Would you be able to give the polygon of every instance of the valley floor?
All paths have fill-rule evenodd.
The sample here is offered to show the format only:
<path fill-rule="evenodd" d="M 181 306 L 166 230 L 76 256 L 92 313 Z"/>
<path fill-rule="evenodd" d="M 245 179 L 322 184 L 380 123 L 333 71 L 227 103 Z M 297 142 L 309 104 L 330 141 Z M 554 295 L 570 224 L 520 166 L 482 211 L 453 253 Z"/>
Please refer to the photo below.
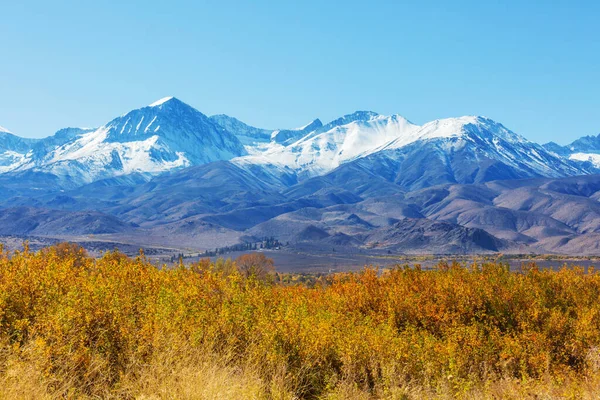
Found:
<path fill-rule="evenodd" d="M 541 268 L 549 268 L 557 270 L 565 266 L 579 265 L 583 267 L 600 266 L 600 256 L 589 256 L 526 254 L 507 254 L 495 253 L 460 255 L 412 254 L 390 254 L 378 250 L 342 248 L 336 251 L 327 251 L 313 247 L 282 246 L 279 250 L 269 249 L 253 251 L 233 251 L 210 257 L 213 262 L 220 258 L 228 258 L 235 259 L 241 255 L 256 252 L 263 253 L 273 260 L 278 272 L 289 273 L 317 273 L 322 274 L 354 271 L 358 271 L 367 266 L 378 267 L 383 269 L 406 264 L 413 266 L 417 264 L 426 269 L 431 269 L 442 261 L 449 262 L 469 263 L 475 260 L 499 261 L 508 264 L 512 270 L 519 271 L 523 265 L 534 262 Z M 84 247 L 91 256 L 99 257 L 106 251 L 118 250 L 129 256 L 136 257 L 142 248 L 147 258 L 157 265 L 171 265 L 179 260 L 179 256 L 183 254 L 183 261 L 187 263 L 196 262 L 207 256 L 197 247 L 174 242 L 167 245 L 145 245 L 142 238 L 133 237 L 124 242 L 122 237 L 103 235 L 70 237 L 0 236 L 0 243 L 8 250 L 22 250 L 25 240 L 33 251 L 64 241 L 76 243 Z"/>

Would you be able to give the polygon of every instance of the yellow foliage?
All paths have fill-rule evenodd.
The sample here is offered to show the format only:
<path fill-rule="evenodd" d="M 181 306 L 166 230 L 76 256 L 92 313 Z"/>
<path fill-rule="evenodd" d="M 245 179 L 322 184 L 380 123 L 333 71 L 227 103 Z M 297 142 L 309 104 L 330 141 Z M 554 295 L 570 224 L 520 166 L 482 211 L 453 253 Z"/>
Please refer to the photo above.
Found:
<path fill-rule="evenodd" d="M 600 391 L 600 274 L 580 268 L 565 268 L 555 272 L 528 265 L 521 273 L 510 272 L 507 266 L 493 261 L 465 265 L 441 263 L 435 271 L 400 266 L 384 271 L 368 268 L 360 272 L 310 278 L 277 274 L 261 281 L 256 274 L 243 273 L 232 260 L 202 261 L 189 267 L 157 268 L 142 255 L 133 260 L 115 251 L 95 260 L 75 246 L 62 245 L 37 252 L 0 253 L 0 398 L 261 398 L 524 398 L 539 394 L 549 398 L 594 398 Z"/>

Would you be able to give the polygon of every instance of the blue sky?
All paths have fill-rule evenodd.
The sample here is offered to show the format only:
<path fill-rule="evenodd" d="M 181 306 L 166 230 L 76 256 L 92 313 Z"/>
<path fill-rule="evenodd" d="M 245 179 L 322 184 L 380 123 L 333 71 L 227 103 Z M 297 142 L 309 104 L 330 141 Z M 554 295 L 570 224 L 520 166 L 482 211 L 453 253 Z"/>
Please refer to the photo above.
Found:
<path fill-rule="evenodd" d="M 579 136 L 600 133 L 600 36 L 598 29 L 600 2 L 594 1 L 313 1 L 111 1 L 0 1 L 0 125 L 26 137 L 44 137 L 65 126 L 98 126 L 117 116 L 172 94 L 207 114 L 226 113 L 257 127 L 276 128 L 300 126 L 317 117 L 327 121 L 356 110 L 371 110 L 386 114 L 399 113 L 415 123 L 459 115 L 486 115 L 533 140 L 566 143 Z"/>

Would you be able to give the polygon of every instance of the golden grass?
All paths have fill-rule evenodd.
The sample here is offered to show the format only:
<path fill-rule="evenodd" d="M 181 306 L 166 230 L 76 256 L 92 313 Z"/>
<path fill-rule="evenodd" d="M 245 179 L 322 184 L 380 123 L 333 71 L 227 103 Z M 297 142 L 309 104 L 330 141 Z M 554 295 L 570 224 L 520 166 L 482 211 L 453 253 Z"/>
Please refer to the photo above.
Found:
<path fill-rule="evenodd" d="M 125 374 L 117 387 L 108 387 L 92 396 L 81 393 L 81 388 L 67 376 L 49 378 L 40 373 L 40 365 L 32 358 L 4 360 L 4 369 L 0 377 L 0 399 L 38 400 L 73 398 L 91 399 L 102 398 L 107 399 L 172 400 L 255 399 L 300 399 L 285 382 L 285 377 L 280 376 L 269 382 L 261 379 L 260 366 L 236 367 L 229 365 L 222 359 L 191 348 L 184 354 L 166 351 L 155 355 L 149 363 Z M 480 383 L 469 390 L 456 392 L 449 384 L 432 387 L 410 384 L 399 384 L 383 387 L 370 391 L 359 388 L 355 382 L 342 380 L 329 390 L 321 394 L 319 398 L 331 400 L 412 399 L 436 399 L 443 400 L 456 398 L 478 400 L 515 399 L 571 399 L 594 400 L 600 398 L 600 375 L 592 377 L 573 377 L 558 381 L 550 377 L 534 380 L 525 380 L 501 378 Z"/>

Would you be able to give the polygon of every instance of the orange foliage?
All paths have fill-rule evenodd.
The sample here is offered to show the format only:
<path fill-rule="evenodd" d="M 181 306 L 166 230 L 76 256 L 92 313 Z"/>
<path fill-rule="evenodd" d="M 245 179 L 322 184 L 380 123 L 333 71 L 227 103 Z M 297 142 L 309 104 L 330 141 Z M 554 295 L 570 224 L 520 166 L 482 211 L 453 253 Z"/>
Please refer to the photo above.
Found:
<path fill-rule="evenodd" d="M 438 270 L 428 271 L 401 266 L 383 273 L 374 269 L 329 276 L 313 287 L 277 284 L 247 278 L 249 269 L 261 261 L 265 272 L 273 265 L 264 259 L 243 257 L 237 261 L 200 262 L 189 268 L 159 269 L 142 256 L 134 259 L 111 252 L 96 260 L 69 246 L 60 246 L 39 252 L 0 253 L 0 344 L 4 350 L 24 357 L 32 351 L 37 355 L 44 374 L 51 380 L 68 375 L 82 394 L 101 397 L 118 386 L 122 376 L 145 364 L 164 348 L 195 348 L 226 355 L 233 365 L 257 363 L 262 379 L 269 381 L 282 371 L 295 397 L 321 397 L 343 380 L 372 393 L 382 393 L 400 382 L 436 387 L 446 384 L 457 394 L 489 379 L 562 379 L 569 376 L 587 376 L 598 372 L 600 341 L 600 275 L 577 268 L 548 271 L 532 267 L 521 273 L 510 272 L 505 265 L 493 263 L 469 266 L 441 264 Z M 4 370 L 0 356 L 0 373 Z"/>
<path fill-rule="evenodd" d="M 260 279 L 266 279 L 267 276 L 275 271 L 273 260 L 268 258 L 262 253 L 249 253 L 239 256 L 236 260 L 236 264 L 243 276 L 247 278 L 253 276 Z"/>

